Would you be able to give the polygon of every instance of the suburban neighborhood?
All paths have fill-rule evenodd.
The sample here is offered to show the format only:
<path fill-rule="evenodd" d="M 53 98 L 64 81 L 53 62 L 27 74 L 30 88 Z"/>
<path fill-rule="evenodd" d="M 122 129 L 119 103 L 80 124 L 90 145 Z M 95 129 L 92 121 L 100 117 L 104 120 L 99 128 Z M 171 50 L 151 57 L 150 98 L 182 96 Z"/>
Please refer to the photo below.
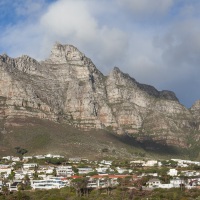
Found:
<path fill-rule="evenodd" d="M 73 187 L 77 192 L 77 194 L 82 193 L 85 188 L 87 191 L 108 189 L 110 190 L 117 187 L 125 187 L 128 189 L 134 189 L 147 191 L 159 188 L 163 188 L 167 189 L 174 188 L 186 189 L 200 188 L 200 162 L 196 161 L 176 159 L 157 161 L 159 160 L 134 160 L 130 161 L 126 160 L 121 161 L 119 160 L 109 160 L 91 161 L 85 158 L 70 158 L 66 159 L 64 156 L 47 154 L 47 155 L 24 156 L 22 157 L 6 156 L 1 158 L 0 171 L 1 178 L 0 183 L 0 188 L 2 193 L 7 192 L 13 192 L 21 190 L 40 190 L 59 189 L 65 187 Z"/>

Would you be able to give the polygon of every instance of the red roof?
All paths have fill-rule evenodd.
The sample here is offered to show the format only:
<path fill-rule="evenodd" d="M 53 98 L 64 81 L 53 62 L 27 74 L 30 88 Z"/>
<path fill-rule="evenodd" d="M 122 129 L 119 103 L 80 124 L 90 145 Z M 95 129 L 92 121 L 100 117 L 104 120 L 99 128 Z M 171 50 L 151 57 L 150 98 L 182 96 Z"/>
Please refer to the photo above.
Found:
<path fill-rule="evenodd" d="M 82 176 L 80 176 L 74 175 L 74 176 L 69 177 L 73 179 L 82 178 Z"/>
<path fill-rule="evenodd" d="M 129 175 L 93 175 L 95 176 L 91 176 L 91 178 L 121 178 L 130 177 L 134 177 L 135 179 L 135 176 Z"/>

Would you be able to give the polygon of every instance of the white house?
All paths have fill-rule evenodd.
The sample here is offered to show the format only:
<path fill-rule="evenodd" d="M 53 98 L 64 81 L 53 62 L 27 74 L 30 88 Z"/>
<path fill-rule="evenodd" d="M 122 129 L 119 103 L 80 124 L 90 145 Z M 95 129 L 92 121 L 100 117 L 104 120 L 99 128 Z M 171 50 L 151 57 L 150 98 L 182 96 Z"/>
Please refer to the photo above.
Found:
<path fill-rule="evenodd" d="M 16 180 L 12 183 L 10 182 L 8 183 L 9 189 L 9 191 L 18 191 L 18 186 L 21 182 L 21 180 Z"/>
<path fill-rule="evenodd" d="M 103 160 L 99 163 L 106 165 L 112 165 L 112 161 L 109 161 Z"/>
<path fill-rule="evenodd" d="M 23 156 L 23 161 L 27 161 L 33 158 L 32 156 Z"/>
<path fill-rule="evenodd" d="M 81 160 L 81 158 L 69 158 L 69 162 L 75 163 L 79 163 Z"/>
<path fill-rule="evenodd" d="M 45 159 L 45 156 L 43 155 L 37 155 L 33 157 L 36 157 L 34 158 L 41 159 Z"/>
<path fill-rule="evenodd" d="M 24 178 L 24 176 L 25 176 L 23 171 L 21 170 L 16 170 L 15 173 L 15 179 L 16 179 L 20 180 Z"/>
<path fill-rule="evenodd" d="M 11 170 L 13 169 L 10 168 L 0 168 L 0 174 L 3 173 L 7 174 L 7 175 L 11 174 Z"/>
<path fill-rule="evenodd" d="M 50 179 L 46 180 L 31 180 L 31 186 L 34 190 L 37 189 L 51 189 L 55 188 L 59 189 L 66 186 L 64 182 L 61 180 L 53 179 Z"/>
<path fill-rule="evenodd" d="M 38 166 L 38 164 L 36 163 L 24 163 L 23 166 L 24 169 L 34 168 Z"/>
<path fill-rule="evenodd" d="M 106 173 L 108 169 L 111 169 L 107 167 L 98 167 L 100 168 L 95 168 L 95 170 L 99 173 Z"/>
<path fill-rule="evenodd" d="M 11 160 L 12 158 L 12 156 L 4 156 L 6 157 L 2 157 L 2 159 L 7 160 Z"/>
<path fill-rule="evenodd" d="M 19 162 L 20 160 L 20 158 L 18 157 L 12 157 L 11 160 L 15 162 Z"/>
<path fill-rule="evenodd" d="M 152 167 L 158 164 L 158 161 L 156 160 L 150 160 L 146 161 L 146 163 L 142 166 Z"/>
<path fill-rule="evenodd" d="M 170 184 L 172 184 L 174 188 L 179 188 L 180 186 L 185 184 L 185 181 L 182 179 L 177 177 L 175 178 L 174 178 L 170 180 Z"/>
<path fill-rule="evenodd" d="M 146 184 L 148 188 L 159 188 L 161 184 L 160 180 L 158 179 L 150 179 Z"/>
<path fill-rule="evenodd" d="M 78 168 L 79 175 L 80 174 L 85 174 L 95 171 L 91 168 L 89 167 L 87 168 Z"/>
<path fill-rule="evenodd" d="M 170 169 L 168 173 L 167 174 L 171 176 L 177 176 L 178 172 L 176 169 Z"/>
<path fill-rule="evenodd" d="M 132 171 L 132 170 L 124 168 L 116 167 L 117 172 L 120 174 L 125 173 L 123 172 L 131 173 Z"/>
<path fill-rule="evenodd" d="M 140 167 L 144 165 L 145 163 L 145 161 L 141 160 L 137 160 L 133 161 L 130 161 L 130 165 L 131 164 L 134 166 Z"/>
<path fill-rule="evenodd" d="M 57 176 L 60 176 L 69 177 L 73 175 L 74 175 L 74 173 L 72 169 L 72 166 L 60 166 L 56 168 L 56 172 Z"/>

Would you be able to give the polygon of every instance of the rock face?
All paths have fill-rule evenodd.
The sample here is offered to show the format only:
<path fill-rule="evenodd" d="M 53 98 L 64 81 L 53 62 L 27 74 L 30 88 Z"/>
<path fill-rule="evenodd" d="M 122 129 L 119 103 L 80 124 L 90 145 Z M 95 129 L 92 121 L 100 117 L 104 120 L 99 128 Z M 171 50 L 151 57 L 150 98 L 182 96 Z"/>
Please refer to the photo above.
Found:
<path fill-rule="evenodd" d="M 121 134 L 127 134 L 134 137 L 140 141 L 151 140 L 158 143 L 182 147 L 186 148 L 190 146 L 188 139 L 191 133 L 198 133 L 199 129 L 200 115 L 200 103 L 198 102 L 189 110 L 180 104 L 175 94 L 169 91 L 158 91 L 152 86 L 141 84 L 115 67 L 108 76 L 104 76 L 95 66 L 92 61 L 72 45 L 63 45 L 56 43 L 53 47 L 49 59 L 39 62 L 28 56 L 23 56 L 19 58 L 11 58 L 6 55 L 0 55 L 0 119 L 3 128 L 16 125 L 13 120 L 17 119 L 31 117 L 43 118 L 64 123 L 68 123 L 83 130 L 96 129 L 106 129 Z"/>

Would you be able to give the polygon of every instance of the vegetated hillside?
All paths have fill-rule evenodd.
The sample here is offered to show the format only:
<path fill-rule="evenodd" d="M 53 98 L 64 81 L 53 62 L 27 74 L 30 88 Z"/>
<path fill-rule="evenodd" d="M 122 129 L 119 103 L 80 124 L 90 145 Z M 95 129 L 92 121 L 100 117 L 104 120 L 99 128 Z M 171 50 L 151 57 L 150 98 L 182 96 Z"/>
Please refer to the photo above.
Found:
<path fill-rule="evenodd" d="M 75 138 L 80 140 L 84 137 L 88 139 L 88 149 L 91 148 L 97 153 L 100 151 L 98 145 L 92 146 L 95 141 L 100 141 L 101 133 L 107 134 L 110 137 L 118 136 L 116 142 L 125 138 L 131 143 L 128 147 L 142 143 L 143 147 L 149 151 L 156 151 L 160 153 L 162 149 L 169 153 L 172 146 L 182 152 L 187 152 L 194 157 L 199 157 L 200 121 L 200 103 L 197 101 L 191 109 L 185 108 L 178 100 L 176 96 L 173 92 L 164 90 L 159 92 L 152 86 L 139 83 L 127 74 L 123 73 L 120 69 L 116 67 L 105 77 L 96 67 L 93 62 L 75 47 L 71 45 L 63 45 L 56 43 L 52 49 L 50 57 L 46 60 L 40 62 L 28 56 L 22 56 L 18 58 L 11 58 L 5 54 L 0 56 L 0 120 L 2 139 L 1 144 L 10 149 L 21 132 L 33 139 L 32 143 L 39 138 L 41 142 L 36 149 L 55 148 L 62 148 L 54 145 L 56 141 L 60 142 L 64 150 L 66 144 L 72 141 L 76 142 Z M 35 126 L 29 126 L 32 124 L 31 119 L 37 119 L 41 122 L 49 119 L 48 126 L 40 127 L 38 122 Z M 62 138 L 68 130 L 65 126 L 75 130 L 75 134 L 64 141 Z M 18 122 L 25 119 L 31 123 L 22 125 Z M 64 130 L 52 132 L 55 129 L 49 124 L 56 124 L 57 130 Z M 17 140 L 27 143 L 22 136 Z M 45 129 L 51 136 L 44 136 Z M 90 140 L 95 134 L 94 141 Z M 75 143 L 73 147 L 79 147 Z"/>
<path fill-rule="evenodd" d="M 17 155 L 16 152 L 15 147 L 19 146 L 28 150 L 28 155 L 45 154 L 60 154 L 69 157 L 84 157 L 92 159 L 98 159 L 102 158 L 113 159 L 119 158 L 123 159 L 146 158 L 159 158 L 182 157 L 186 155 L 177 148 L 159 145 L 152 141 L 141 143 L 129 136 L 123 135 L 119 135 L 103 130 L 98 130 L 82 131 L 64 123 L 56 123 L 51 121 L 38 119 L 39 118 L 28 118 L 24 119 L 16 119 L 12 121 L 19 126 L 11 126 L 0 133 L 0 156 L 11 155 Z"/>

